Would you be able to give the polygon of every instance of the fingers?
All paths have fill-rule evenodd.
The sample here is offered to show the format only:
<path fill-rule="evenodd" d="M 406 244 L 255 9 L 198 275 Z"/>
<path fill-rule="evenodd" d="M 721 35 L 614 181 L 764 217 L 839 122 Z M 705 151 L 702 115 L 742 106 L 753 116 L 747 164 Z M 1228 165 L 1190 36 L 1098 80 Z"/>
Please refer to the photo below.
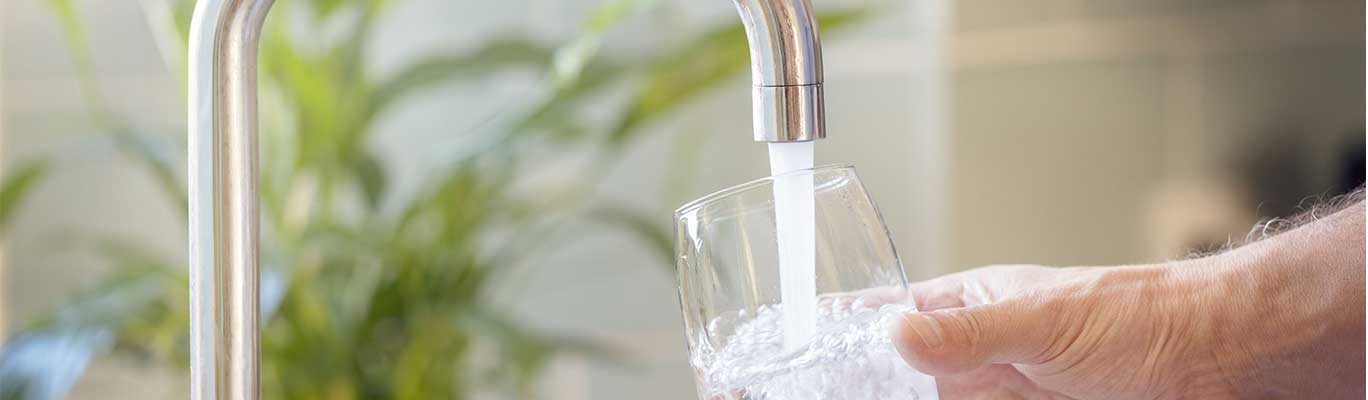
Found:
<path fill-rule="evenodd" d="M 818 307 L 836 310 L 847 308 L 877 308 L 885 304 L 900 303 L 911 299 L 921 312 L 991 303 L 1019 292 L 1037 282 L 1048 281 L 1059 269 L 1027 265 L 1003 265 L 986 267 L 942 276 L 934 279 L 912 283 L 905 289 L 893 286 L 871 288 L 850 292 L 828 293 L 818 296 Z"/>
<path fill-rule="evenodd" d="M 1059 331 L 1054 313 L 1044 311 L 1042 307 L 1026 301 L 1010 301 L 996 304 L 906 314 L 893 328 L 893 342 L 905 361 L 917 370 L 933 375 L 957 374 L 995 363 L 1042 363 Z"/>
<path fill-rule="evenodd" d="M 994 303 L 1042 285 L 1051 283 L 1059 278 L 1063 269 L 1028 265 L 994 265 L 951 274 L 925 281 L 909 284 L 909 293 L 920 311 L 929 311 Z"/>
<path fill-rule="evenodd" d="M 930 311 L 948 308 L 964 307 L 965 303 L 962 295 L 963 291 L 962 274 L 952 274 L 935 279 L 909 284 L 908 293 L 919 311 Z"/>
<path fill-rule="evenodd" d="M 908 298 L 908 291 L 902 287 L 886 286 L 860 290 L 851 292 L 827 293 L 818 296 L 818 307 L 832 310 L 855 309 L 876 309 L 887 304 L 903 304 Z"/>
<path fill-rule="evenodd" d="M 948 399 L 1068 399 L 1062 395 L 1042 389 L 1035 383 L 1021 374 L 1018 370 L 1009 365 L 993 365 L 966 373 L 940 377 L 936 381 L 940 398 Z"/>

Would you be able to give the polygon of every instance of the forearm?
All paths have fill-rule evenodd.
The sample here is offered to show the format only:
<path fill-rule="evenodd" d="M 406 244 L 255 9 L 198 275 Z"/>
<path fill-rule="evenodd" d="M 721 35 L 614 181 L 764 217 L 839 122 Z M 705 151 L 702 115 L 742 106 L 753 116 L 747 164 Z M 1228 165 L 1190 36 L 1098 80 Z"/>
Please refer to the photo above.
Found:
<path fill-rule="evenodd" d="M 1206 291 L 1221 298 L 1208 300 L 1218 308 L 1211 311 L 1218 316 L 1211 327 L 1213 355 L 1233 386 L 1247 397 L 1362 398 L 1364 370 L 1364 206 L 1361 202 L 1345 209 L 1286 232 L 1207 259 L 1219 283 Z"/>

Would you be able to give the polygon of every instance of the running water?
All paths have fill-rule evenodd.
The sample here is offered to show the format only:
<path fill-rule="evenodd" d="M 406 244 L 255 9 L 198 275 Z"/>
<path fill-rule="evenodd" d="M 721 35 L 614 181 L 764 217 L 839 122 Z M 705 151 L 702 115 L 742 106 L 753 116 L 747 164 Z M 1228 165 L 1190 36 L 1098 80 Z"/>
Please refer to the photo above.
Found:
<path fill-rule="evenodd" d="M 783 317 L 783 348 L 790 350 L 800 347 L 807 343 L 816 331 L 815 234 L 814 223 L 815 217 L 812 173 L 801 173 L 779 176 L 788 172 L 813 168 L 814 153 L 813 141 L 799 142 L 769 143 L 771 174 L 776 176 L 774 183 L 775 213 L 782 302 L 784 310 Z"/>
<path fill-rule="evenodd" d="M 762 306 L 752 316 L 742 312 L 719 316 L 710 325 L 715 326 L 736 324 L 735 332 L 720 349 L 703 349 L 690 360 L 701 374 L 699 390 L 702 398 L 710 399 L 777 400 L 837 399 L 880 400 L 934 400 L 938 398 L 934 379 L 909 367 L 894 349 L 887 328 L 903 314 L 915 310 L 908 305 L 891 304 L 877 307 L 821 307 L 817 315 L 818 330 L 812 341 L 796 350 L 784 350 L 783 337 L 779 328 L 783 305 Z"/>

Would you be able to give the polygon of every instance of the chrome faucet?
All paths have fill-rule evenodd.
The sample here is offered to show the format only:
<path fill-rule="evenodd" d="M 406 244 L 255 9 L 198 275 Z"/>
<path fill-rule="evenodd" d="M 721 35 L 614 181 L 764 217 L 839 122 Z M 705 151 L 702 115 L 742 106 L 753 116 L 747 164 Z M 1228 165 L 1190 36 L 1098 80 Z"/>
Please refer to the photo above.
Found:
<path fill-rule="evenodd" d="M 823 72 L 820 43 L 816 20 L 809 0 L 734 0 L 748 36 L 753 84 L 753 115 L 755 140 L 762 142 L 808 141 L 825 137 Z"/>
<path fill-rule="evenodd" d="M 196 4 L 190 29 L 188 102 L 189 214 L 191 393 L 192 400 L 253 400 L 260 397 L 259 205 L 257 77 L 259 39 L 267 13 L 275 0 L 201 0 Z M 808 141 L 825 137 L 821 53 L 816 22 L 809 0 L 734 0 L 745 26 L 750 47 L 753 81 L 754 140 L 762 142 Z"/>

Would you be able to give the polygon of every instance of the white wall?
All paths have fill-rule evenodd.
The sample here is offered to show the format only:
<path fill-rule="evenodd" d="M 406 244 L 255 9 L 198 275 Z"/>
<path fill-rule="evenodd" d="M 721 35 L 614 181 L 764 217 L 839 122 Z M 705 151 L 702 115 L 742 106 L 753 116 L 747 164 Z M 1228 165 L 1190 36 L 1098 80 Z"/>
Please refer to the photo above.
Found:
<path fill-rule="evenodd" d="M 1363 124 L 1364 3 L 1360 1 L 1191 1 L 1048 0 L 1032 2 L 958 1 L 953 41 L 955 74 L 951 96 L 955 105 L 951 185 L 953 254 L 951 263 L 956 269 L 995 263 L 1036 263 L 1054 265 L 1097 265 L 1139 263 L 1182 254 L 1158 254 L 1146 233 L 1155 222 L 1145 216 L 1155 198 L 1178 181 L 1220 175 L 1227 166 L 1249 155 L 1267 129 L 1288 122 L 1290 141 L 1307 144 L 1308 171 L 1315 180 L 1305 196 L 1323 190 L 1329 164 Z M 1239 211 L 1246 231 L 1262 198 L 1246 198 Z"/>

